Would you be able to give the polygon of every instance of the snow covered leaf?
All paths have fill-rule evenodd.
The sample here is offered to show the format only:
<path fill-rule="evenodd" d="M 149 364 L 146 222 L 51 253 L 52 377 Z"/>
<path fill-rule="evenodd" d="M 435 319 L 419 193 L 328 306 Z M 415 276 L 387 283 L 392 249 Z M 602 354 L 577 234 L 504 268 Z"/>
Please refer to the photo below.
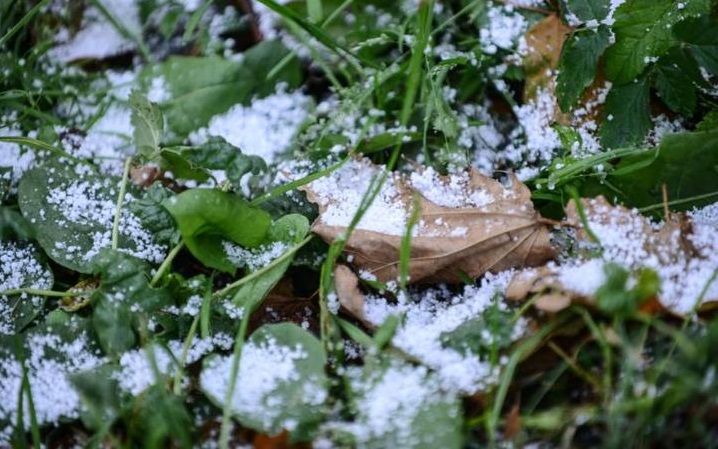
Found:
<path fill-rule="evenodd" d="M 211 189 L 191 189 L 164 201 L 163 205 L 167 208 L 175 219 L 181 234 L 189 250 L 206 266 L 228 272 L 235 272 L 235 267 L 227 258 L 223 245 L 225 240 L 251 247 L 257 246 L 264 240 L 271 223 L 270 215 L 260 209 L 251 206 L 244 200 L 234 194 Z"/>
<path fill-rule="evenodd" d="M 170 100 L 161 104 L 170 129 L 180 136 L 186 135 L 202 126 L 206 126 L 212 116 L 224 112 L 237 103 L 246 103 L 254 96 L 262 96 L 272 93 L 276 82 L 286 82 L 292 86 L 298 83 L 300 76 L 299 65 L 296 59 L 291 60 L 273 80 L 267 81 L 267 75 L 287 54 L 287 50 L 279 41 L 264 41 L 244 52 L 240 62 L 211 56 L 205 57 L 183 57 L 173 56 L 146 75 L 150 77 L 158 74 L 162 75 L 172 95 Z"/>
<path fill-rule="evenodd" d="M 22 288 L 51 289 L 53 282 L 53 274 L 40 257 L 40 252 L 33 244 L 21 242 L 17 243 L 10 241 L 4 242 L 0 241 L 0 292 L 7 290 Z M 26 327 L 41 311 L 46 300 L 42 297 L 24 295 L 0 296 L 0 334 L 13 334 Z"/>
<path fill-rule="evenodd" d="M 129 99 L 132 110 L 131 121 L 133 128 L 133 136 L 134 142 L 139 154 L 150 160 L 154 160 L 160 149 L 160 144 L 164 131 L 164 118 L 157 104 L 151 102 L 138 91 L 133 91 L 130 95 Z"/>
<path fill-rule="evenodd" d="M 356 422 L 347 426 L 355 438 L 357 448 L 366 449 L 394 447 L 400 447 L 408 449 L 457 448 L 463 447 L 461 408 L 459 399 L 453 394 L 443 391 L 438 378 L 424 366 L 414 366 L 393 360 L 381 366 L 372 365 L 372 369 L 368 369 L 350 378 L 350 384 L 355 396 Z"/>
<path fill-rule="evenodd" d="M 162 202 L 173 195 L 173 192 L 163 187 L 161 183 L 156 182 L 148 188 L 142 191 L 138 198 L 129 204 L 129 209 L 134 215 L 138 217 L 144 227 L 153 234 L 157 242 L 164 244 L 173 245 L 179 241 L 179 233 L 172 217 L 168 211 L 162 206 Z"/>
<path fill-rule="evenodd" d="M 616 43 L 606 52 L 606 73 L 609 80 L 621 84 L 630 83 L 641 74 L 647 65 L 655 58 L 659 58 L 675 43 L 672 33 L 672 26 L 683 20 L 701 14 L 708 14 L 710 10 L 710 0 L 690 0 L 679 2 L 671 0 L 628 0 L 617 9 L 613 29 L 616 36 Z"/>
<path fill-rule="evenodd" d="M 54 261 L 61 265 L 82 273 L 91 273 L 93 261 L 102 248 L 110 247 L 120 180 L 114 177 L 100 176 L 84 165 L 73 165 L 50 162 L 25 173 L 19 185 L 19 204 L 23 215 L 32 227 L 40 245 Z M 158 243 L 152 233 L 144 227 L 140 218 L 130 211 L 128 206 L 136 199 L 134 189 L 129 188 L 125 196 L 119 222 L 118 249 L 153 263 L 160 263 L 164 258 L 166 247 Z"/>
<path fill-rule="evenodd" d="M 672 215 L 669 220 L 657 226 L 637 211 L 610 205 L 603 197 L 582 201 L 591 234 L 582 226 L 577 209 L 572 201 L 567 208 L 568 220 L 577 227 L 577 244 L 580 252 L 578 256 L 561 264 L 551 263 L 544 267 L 518 273 L 507 288 L 507 298 L 514 300 L 526 298 L 531 292 L 539 294 L 538 308 L 549 311 L 556 311 L 568 306 L 571 301 L 587 302 L 609 312 L 626 311 L 627 303 L 639 303 L 656 296 L 661 309 L 680 315 L 689 313 L 695 308 L 718 300 L 718 284 L 712 276 L 718 264 L 718 222 L 714 205 L 683 215 Z M 651 310 L 656 310 L 656 304 L 649 301 L 647 305 Z M 597 238 L 601 247 L 593 240 L 591 233 Z M 628 288 L 629 276 L 634 286 Z"/>
<path fill-rule="evenodd" d="M 601 26 L 594 30 L 583 30 L 574 32 L 564 45 L 559 63 L 556 90 L 558 103 L 562 111 L 568 112 L 579 99 L 587 87 L 592 84 L 596 75 L 599 59 L 605 50 L 610 44 L 610 30 L 605 26 Z"/>
<path fill-rule="evenodd" d="M 474 278 L 487 272 L 543 263 L 554 254 L 550 241 L 550 224 L 534 211 L 528 188 L 512 175 L 506 185 L 473 171 L 442 177 L 429 168 L 422 173 L 413 173 L 409 180 L 395 174 L 389 179 L 348 240 L 344 251 L 352 257 L 352 264 L 382 282 L 396 280 L 399 273 L 399 258 L 402 236 L 406 231 L 413 194 L 419 194 L 419 221 L 412 231 L 409 271 L 409 282 L 461 282 L 462 273 Z M 351 161 L 329 175 L 306 186 L 307 198 L 319 206 L 320 215 L 311 229 L 329 243 L 343 236 L 372 178 L 380 172 L 380 168 L 363 161 Z"/>
<path fill-rule="evenodd" d="M 263 326 L 253 333 L 243 347 L 235 390 L 231 400 L 231 409 L 243 425 L 274 436 L 284 430 L 291 432 L 293 440 L 307 440 L 326 412 L 324 403 L 328 394 L 328 380 L 325 373 L 326 355 L 322 345 L 314 336 L 294 324 L 284 323 Z M 231 370 L 232 357 L 211 357 L 205 361 L 200 378 L 201 388 L 210 399 L 220 406 L 224 403 Z"/>

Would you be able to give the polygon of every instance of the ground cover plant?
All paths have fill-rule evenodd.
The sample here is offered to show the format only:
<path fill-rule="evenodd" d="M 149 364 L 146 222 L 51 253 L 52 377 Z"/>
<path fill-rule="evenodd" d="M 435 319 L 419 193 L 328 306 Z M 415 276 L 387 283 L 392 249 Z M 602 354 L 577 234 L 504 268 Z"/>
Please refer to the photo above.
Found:
<path fill-rule="evenodd" d="M 0 2 L 0 448 L 306 448 L 713 447 L 718 445 L 718 322 L 714 319 L 718 290 L 718 7 L 711 0 L 7 0 Z"/>

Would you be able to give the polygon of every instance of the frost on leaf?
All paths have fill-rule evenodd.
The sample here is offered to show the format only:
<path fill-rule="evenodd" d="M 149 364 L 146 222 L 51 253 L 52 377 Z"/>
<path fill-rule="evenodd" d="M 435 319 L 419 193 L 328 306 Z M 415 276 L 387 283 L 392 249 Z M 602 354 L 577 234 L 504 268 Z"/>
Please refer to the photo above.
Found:
<path fill-rule="evenodd" d="M 391 175 L 347 242 L 345 251 L 353 257 L 353 265 L 375 276 L 380 283 L 397 279 L 402 236 L 406 231 L 414 195 L 418 195 L 419 220 L 412 230 L 409 270 L 410 283 L 460 282 L 460 271 L 475 279 L 488 271 L 496 272 L 515 267 L 533 266 L 543 263 L 554 254 L 550 241 L 550 225 L 533 209 L 529 189 L 514 176 L 509 177 L 508 186 L 472 171 L 468 173 L 440 176 L 429 170 L 407 179 L 395 173 Z M 363 160 L 350 162 L 330 175 L 308 185 L 305 189 L 309 200 L 319 206 L 320 215 L 311 229 L 328 242 L 343 237 L 371 181 L 382 169 Z M 458 195 L 463 201 L 453 201 Z"/>
<path fill-rule="evenodd" d="M 606 264 L 614 264 L 632 273 L 632 284 L 640 270 L 649 269 L 655 271 L 661 284 L 656 305 L 680 316 L 718 301 L 718 284 L 713 277 L 718 265 L 718 222 L 715 205 L 686 214 L 672 214 L 665 222 L 655 223 L 635 210 L 609 204 L 603 197 L 582 200 L 589 228 L 599 242 L 595 242 L 582 224 L 575 204 L 571 202 L 567 208 L 568 220 L 578 228 L 576 237 L 579 255 L 560 264 L 550 263 L 543 267 L 524 271 L 516 275 L 507 290 L 507 298 L 515 300 L 524 298 L 531 293 L 540 293 L 536 306 L 547 311 L 556 311 L 566 307 L 573 301 L 594 303 L 598 291 L 608 281 Z"/>

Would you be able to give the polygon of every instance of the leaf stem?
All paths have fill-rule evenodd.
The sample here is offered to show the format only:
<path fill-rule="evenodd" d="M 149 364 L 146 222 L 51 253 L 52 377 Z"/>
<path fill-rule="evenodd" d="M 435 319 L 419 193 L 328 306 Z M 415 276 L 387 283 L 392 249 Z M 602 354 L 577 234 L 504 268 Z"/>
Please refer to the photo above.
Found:
<path fill-rule="evenodd" d="M 0 296 L 11 296 L 25 294 L 33 295 L 37 296 L 60 297 L 69 297 L 79 293 L 82 293 L 82 296 L 88 295 L 92 292 L 79 292 L 65 291 L 66 292 L 29 288 L 18 288 L 0 291 Z"/>
<path fill-rule="evenodd" d="M 150 287 L 154 287 L 160 280 L 164 274 L 170 267 L 174 259 L 177 255 L 184 247 L 184 241 L 180 241 L 177 245 L 173 247 L 156 271 L 152 278 L 150 282 Z"/>
<path fill-rule="evenodd" d="M 128 157 L 125 161 L 124 166 L 116 207 L 112 231 L 112 240 L 111 247 L 114 251 L 118 247 L 119 235 L 119 229 L 122 205 L 126 191 L 127 184 L 132 158 Z"/>
<path fill-rule="evenodd" d="M 265 273 L 278 265 L 290 257 L 310 241 L 314 237 L 310 235 L 275 259 L 270 263 L 259 270 L 255 271 L 244 277 L 230 284 L 219 290 L 212 295 L 213 298 L 219 297 L 242 285 L 247 283 L 261 276 Z"/>

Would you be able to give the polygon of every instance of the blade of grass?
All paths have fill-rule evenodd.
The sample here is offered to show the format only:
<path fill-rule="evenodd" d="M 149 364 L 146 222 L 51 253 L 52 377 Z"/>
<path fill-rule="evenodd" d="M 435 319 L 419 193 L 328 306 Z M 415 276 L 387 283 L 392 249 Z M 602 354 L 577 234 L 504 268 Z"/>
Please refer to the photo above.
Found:
<path fill-rule="evenodd" d="M 204 14 L 209 8 L 214 0 L 205 0 L 201 6 L 196 10 L 193 13 L 188 20 L 185 31 L 182 37 L 183 43 L 187 43 L 191 39 L 195 29 Z"/>
<path fill-rule="evenodd" d="M 146 46 L 141 35 L 136 35 L 129 30 L 104 6 L 100 0 L 89 0 L 123 37 L 133 41 L 137 45 L 139 50 L 146 62 L 152 62 L 153 60 L 152 56 L 149 50 Z"/>
<path fill-rule="evenodd" d="M 0 48 L 19 31 L 25 28 L 27 25 L 34 17 L 39 11 L 50 3 L 50 0 L 42 0 L 34 6 L 6 33 L 0 39 Z"/>
<path fill-rule="evenodd" d="M 48 151 L 57 156 L 64 157 L 80 163 L 80 159 L 67 153 L 61 149 L 39 140 L 27 137 L 4 136 L 0 136 L 0 142 L 5 142 L 14 143 L 36 149 Z"/>

